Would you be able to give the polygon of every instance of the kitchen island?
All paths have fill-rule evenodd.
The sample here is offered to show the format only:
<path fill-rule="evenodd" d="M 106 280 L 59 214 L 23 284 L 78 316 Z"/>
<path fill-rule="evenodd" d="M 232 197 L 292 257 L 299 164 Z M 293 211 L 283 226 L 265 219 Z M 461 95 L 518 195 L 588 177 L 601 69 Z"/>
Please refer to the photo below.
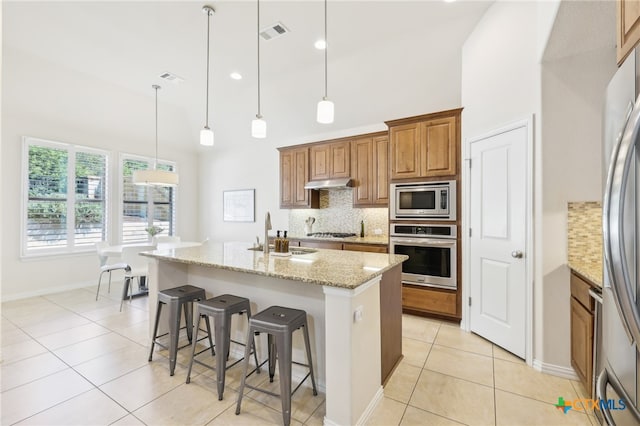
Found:
<path fill-rule="evenodd" d="M 158 290 L 189 284 L 205 288 L 208 297 L 227 293 L 250 298 L 253 313 L 275 304 L 305 310 L 308 315 L 309 329 L 314 367 L 319 389 L 326 393 L 326 412 L 324 423 L 328 425 L 348 425 L 365 422 L 382 397 L 382 383 L 401 357 L 401 292 L 400 275 L 401 263 L 408 257 L 399 255 L 331 250 L 299 251 L 289 257 L 280 257 L 273 253 L 265 255 L 262 251 L 252 250 L 249 243 L 222 243 L 208 242 L 204 246 L 169 250 L 158 250 L 143 254 L 152 258 L 149 279 L 149 310 L 150 328 L 154 321 Z M 305 362 L 304 345 L 299 332 L 294 337 L 293 360 Z M 246 337 L 245 322 L 237 321 L 232 330 L 232 338 L 243 341 Z M 257 344 L 260 360 L 267 358 L 264 343 L 259 340 Z M 294 382 L 298 379 L 294 368 Z"/>

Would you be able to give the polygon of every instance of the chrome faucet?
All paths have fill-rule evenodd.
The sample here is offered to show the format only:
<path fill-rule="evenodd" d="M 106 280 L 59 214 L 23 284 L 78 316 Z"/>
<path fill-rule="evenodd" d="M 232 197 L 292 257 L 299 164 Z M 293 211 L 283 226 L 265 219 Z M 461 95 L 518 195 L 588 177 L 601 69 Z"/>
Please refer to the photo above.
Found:
<path fill-rule="evenodd" d="M 264 254 L 268 254 L 269 253 L 268 232 L 268 231 L 272 229 L 271 221 L 270 216 L 270 214 L 267 210 L 265 217 L 265 226 L 263 246 L 263 250 Z"/>

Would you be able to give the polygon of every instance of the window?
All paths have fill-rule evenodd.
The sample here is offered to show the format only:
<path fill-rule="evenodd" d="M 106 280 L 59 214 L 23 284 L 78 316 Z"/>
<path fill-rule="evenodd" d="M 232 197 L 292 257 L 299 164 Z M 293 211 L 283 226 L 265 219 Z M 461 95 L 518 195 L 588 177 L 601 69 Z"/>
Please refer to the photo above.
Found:
<path fill-rule="evenodd" d="M 23 138 L 25 199 L 23 205 L 23 256 L 33 255 L 63 253 L 92 250 L 96 242 L 104 241 L 107 236 L 107 175 L 108 155 L 105 151 L 79 146 L 41 140 L 33 138 Z"/>
<path fill-rule="evenodd" d="M 176 189 L 168 187 L 141 186 L 132 184 L 132 176 L 134 171 L 147 169 L 153 166 L 153 159 L 143 157 L 123 156 L 121 161 L 122 179 L 122 196 L 121 239 L 122 244 L 146 241 L 150 238 L 146 229 L 153 226 L 163 229 L 158 235 L 175 235 L 175 195 Z M 158 169 L 170 171 L 175 171 L 175 165 L 167 162 L 159 162 Z"/>

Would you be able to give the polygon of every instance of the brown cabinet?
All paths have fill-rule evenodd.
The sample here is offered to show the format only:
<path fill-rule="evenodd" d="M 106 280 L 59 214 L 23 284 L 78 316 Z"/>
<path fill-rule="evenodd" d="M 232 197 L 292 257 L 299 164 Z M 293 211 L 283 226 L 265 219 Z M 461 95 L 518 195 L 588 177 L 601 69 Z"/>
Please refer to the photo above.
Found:
<path fill-rule="evenodd" d="M 303 188 L 308 181 L 309 171 L 309 147 L 297 148 L 280 148 L 280 208 L 319 208 L 319 195 L 317 191 L 307 190 Z"/>
<path fill-rule="evenodd" d="M 442 112 L 386 122 L 389 127 L 391 167 L 391 179 L 406 179 L 448 176 L 456 176 L 458 168 L 458 153 L 460 142 L 460 118 L 461 108 Z"/>
<path fill-rule="evenodd" d="M 587 392 L 590 392 L 592 384 L 593 362 L 594 315 L 594 309 L 593 300 L 589 294 L 590 284 L 579 276 L 572 272 L 570 280 L 571 286 L 570 313 L 571 345 L 571 364 Z"/>
<path fill-rule="evenodd" d="M 351 159 L 352 163 L 351 168 L 354 185 L 353 193 L 354 193 L 353 205 L 357 207 L 368 206 L 377 206 L 384 207 L 388 206 L 389 198 L 388 157 L 388 137 L 386 133 L 385 134 L 373 135 L 356 139 L 351 142 Z"/>
<path fill-rule="evenodd" d="M 354 251 L 370 252 L 381 253 L 388 253 L 388 246 L 384 245 L 361 244 L 357 243 L 343 243 L 343 250 Z"/>
<path fill-rule="evenodd" d="M 342 141 L 342 142 L 318 144 L 310 147 L 310 180 L 319 180 L 335 178 L 346 178 L 350 177 L 350 146 L 349 141 Z"/>
<path fill-rule="evenodd" d="M 633 48 L 637 45 L 640 40 L 640 1 L 636 0 L 623 0 L 617 2 L 617 27 L 616 31 L 617 45 L 617 60 L 619 66 Z"/>
<path fill-rule="evenodd" d="M 325 249 L 342 250 L 342 243 L 334 241 L 310 241 L 301 241 L 301 247 L 305 247 Z"/>
<path fill-rule="evenodd" d="M 404 284 L 402 287 L 402 307 L 410 312 L 432 314 L 458 318 L 457 305 L 457 291 L 445 290 L 409 285 Z"/>

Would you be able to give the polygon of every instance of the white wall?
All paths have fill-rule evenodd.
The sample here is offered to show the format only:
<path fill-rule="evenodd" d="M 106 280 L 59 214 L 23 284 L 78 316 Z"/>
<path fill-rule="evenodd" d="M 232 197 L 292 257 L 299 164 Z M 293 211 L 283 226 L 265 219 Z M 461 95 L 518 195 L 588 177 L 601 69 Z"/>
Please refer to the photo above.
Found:
<path fill-rule="evenodd" d="M 5 47 L 3 52 L 2 99 L 2 177 L 1 190 L 3 194 L 2 237 L 2 300 L 34 294 L 40 294 L 83 283 L 93 283 L 97 278 L 98 257 L 94 254 L 43 258 L 25 261 L 20 259 L 21 153 L 23 135 L 110 150 L 112 157 L 110 168 L 112 189 L 116 189 L 118 152 L 123 152 L 154 157 L 154 93 L 150 86 L 156 81 L 149 80 L 148 96 L 143 96 L 37 58 L 24 55 Z M 187 133 L 181 112 L 162 105 L 162 89 L 159 93 L 159 157 L 177 162 L 180 175 L 177 212 L 178 220 L 177 234 L 188 240 L 201 238 L 197 225 L 198 205 L 197 190 L 199 183 L 197 176 L 197 164 L 191 141 L 182 141 L 185 149 L 164 149 L 162 141 L 178 140 Z M 115 232 L 115 219 L 118 213 L 117 204 L 113 203 L 110 225 Z M 118 242 L 115 233 L 111 235 L 111 242 Z"/>
<path fill-rule="evenodd" d="M 462 68 L 463 141 L 524 118 L 534 115 L 534 269 L 534 359 L 540 363 L 570 368 L 569 289 L 568 271 L 566 267 L 566 202 L 572 200 L 597 200 L 600 196 L 600 119 L 600 111 L 605 85 L 615 64 L 614 56 L 604 51 L 589 51 L 574 56 L 569 49 L 566 57 L 541 64 L 541 59 L 547 45 L 560 4 L 556 2 L 495 2 L 464 44 Z M 576 17 L 570 25 L 581 26 Z"/>
<path fill-rule="evenodd" d="M 425 40 L 425 55 L 402 54 L 403 39 L 399 38 L 388 43 L 377 46 L 375 58 L 379 62 L 394 58 L 405 61 L 396 68 L 388 69 L 384 74 L 371 60 L 370 52 L 358 52 L 332 65 L 340 70 L 352 70 L 353 75 L 330 88 L 336 107 L 336 125 L 327 125 L 326 132 L 313 134 L 304 132 L 300 122 L 303 114 L 305 120 L 315 117 L 315 106 L 289 105 L 290 124 L 280 121 L 273 121 L 264 113 L 269 128 L 268 135 L 276 132 L 275 126 L 291 126 L 291 134 L 304 136 L 286 140 L 276 140 L 272 137 L 263 140 L 251 139 L 249 129 L 251 117 L 247 117 L 246 127 L 238 130 L 236 138 L 232 141 L 222 140 L 209 152 L 200 156 L 201 184 L 200 188 L 201 208 L 200 226 L 204 233 L 217 240 L 235 240 L 254 241 L 256 234 L 263 238 L 264 216 L 267 209 L 271 214 L 273 229 L 288 229 L 288 210 L 279 210 L 279 155 L 276 148 L 378 131 L 388 129 L 383 121 L 460 107 L 460 92 L 461 52 L 443 49 L 433 40 Z M 231 223 L 222 221 L 222 190 L 256 188 L 256 223 Z M 376 102 L 371 102 L 371 88 L 357 84 L 361 72 L 376 73 L 380 82 L 379 93 L 374 93 Z M 354 121 L 362 124 L 356 128 L 340 129 L 340 111 L 359 117 Z M 286 87 L 289 76 L 283 75 L 280 81 L 270 82 L 269 87 Z M 287 93 L 271 93 L 267 90 L 262 96 L 267 104 L 269 96 L 283 96 Z M 404 71 L 403 76 L 397 72 L 401 67 Z M 293 86 L 288 90 L 299 90 Z"/>

